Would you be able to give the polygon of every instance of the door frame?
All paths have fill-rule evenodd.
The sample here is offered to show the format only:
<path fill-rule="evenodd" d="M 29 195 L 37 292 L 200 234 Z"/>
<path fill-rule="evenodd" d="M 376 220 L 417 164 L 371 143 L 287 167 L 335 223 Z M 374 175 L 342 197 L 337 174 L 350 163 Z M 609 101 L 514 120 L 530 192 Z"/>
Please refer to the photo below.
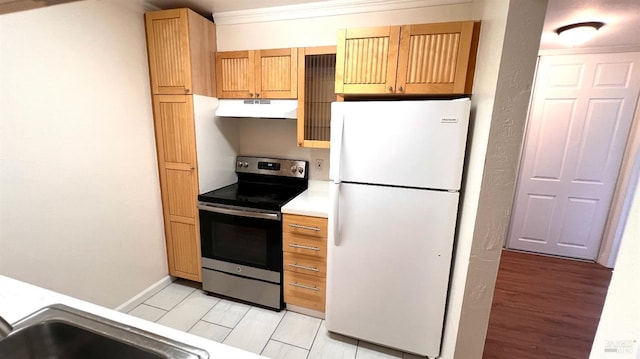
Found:
<path fill-rule="evenodd" d="M 608 268 L 614 268 L 625 224 L 628 217 L 632 196 L 640 180 L 640 158 L 636 158 L 635 154 L 640 152 L 640 94 L 636 99 L 635 108 L 630 130 L 623 154 L 621 166 L 615 186 L 611 204 L 606 222 L 600 247 L 596 258 L 596 262 Z M 535 93 L 541 56 L 570 55 L 592 55 L 606 53 L 623 53 L 627 52 L 640 53 L 640 48 L 630 48 L 635 51 L 625 51 L 619 48 L 615 49 L 605 48 L 598 50 L 592 50 L 588 52 L 567 50 L 557 51 L 539 51 L 538 55 L 525 127 L 524 137 L 521 145 L 517 174 L 517 181 L 513 198 L 512 209 L 515 205 L 515 201 L 520 190 L 520 174 L 522 170 L 523 158 L 527 143 L 531 124 L 532 101 Z M 511 235 L 513 220 L 510 216 L 508 231 L 503 244 L 503 248 L 508 248 L 507 244 Z"/>

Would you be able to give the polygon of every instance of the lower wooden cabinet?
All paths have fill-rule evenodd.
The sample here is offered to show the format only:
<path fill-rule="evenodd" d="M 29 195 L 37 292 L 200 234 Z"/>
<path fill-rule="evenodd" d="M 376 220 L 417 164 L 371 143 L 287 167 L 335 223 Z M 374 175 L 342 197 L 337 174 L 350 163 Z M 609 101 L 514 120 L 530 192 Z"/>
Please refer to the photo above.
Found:
<path fill-rule="evenodd" d="M 284 298 L 286 303 L 322 312 L 325 312 L 326 281 L 324 277 L 313 276 L 297 273 L 285 270 L 284 275 L 284 281 L 285 285 L 284 290 Z"/>
<path fill-rule="evenodd" d="M 327 223 L 326 218 L 304 216 L 285 214 L 283 218 L 283 237 L 284 299 L 285 303 L 321 312 L 325 312 L 326 284 Z"/>
<path fill-rule="evenodd" d="M 197 206 L 198 184 L 193 99 L 192 95 L 153 95 L 153 102 L 154 120 L 161 192 L 165 229 L 169 275 L 201 282 L 201 267 L 198 211 Z"/>

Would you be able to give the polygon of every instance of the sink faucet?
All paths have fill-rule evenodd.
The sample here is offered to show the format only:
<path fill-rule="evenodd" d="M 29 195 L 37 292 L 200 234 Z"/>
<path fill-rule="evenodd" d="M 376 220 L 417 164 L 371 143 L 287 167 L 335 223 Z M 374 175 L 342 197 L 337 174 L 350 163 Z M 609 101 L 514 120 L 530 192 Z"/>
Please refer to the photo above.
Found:
<path fill-rule="evenodd" d="M 11 333 L 13 329 L 11 325 L 0 316 L 0 340 L 4 339 L 5 338 Z"/>

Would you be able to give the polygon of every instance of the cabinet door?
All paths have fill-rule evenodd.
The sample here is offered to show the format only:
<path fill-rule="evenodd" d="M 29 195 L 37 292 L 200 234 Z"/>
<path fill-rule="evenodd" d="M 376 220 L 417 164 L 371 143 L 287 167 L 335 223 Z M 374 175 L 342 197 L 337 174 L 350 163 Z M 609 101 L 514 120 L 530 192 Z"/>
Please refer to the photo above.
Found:
<path fill-rule="evenodd" d="M 189 50 L 187 9 L 174 9 L 147 13 L 145 17 L 151 84 L 153 94 L 192 94 L 191 72 Z"/>
<path fill-rule="evenodd" d="M 400 32 L 400 26 L 374 28 L 338 30 L 335 92 L 341 94 L 382 94 L 395 92 L 397 63 Z"/>
<path fill-rule="evenodd" d="M 192 96 L 178 95 L 156 95 L 153 100 L 155 129 L 163 207 L 169 271 L 171 275 L 201 282 L 201 277 L 198 212 L 197 207 L 198 182 L 197 178 L 194 118 Z"/>
<path fill-rule="evenodd" d="M 298 94 L 297 127 L 297 146 L 317 148 L 329 148 L 330 132 L 331 102 L 336 101 L 335 86 L 336 46 L 301 48 L 298 51 Z"/>
<path fill-rule="evenodd" d="M 216 97 L 215 66 L 216 40 L 216 28 L 214 23 L 189 9 L 188 11 L 189 27 L 190 62 L 191 66 L 192 82 L 192 93 L 209 97 Z"/>
<path fill-rule="evenodd" d="M 465 22 L 454 22 L 401 26 L 401 33 L 397 75 L 396 92 L 410 94 L 459 94 L 470 93 L 474 67 L 475 47 L 472 51 L 474 28 L 474 22 L 469 21 Z"/>
<path fill-rule="evenodd" d="M 216 57 L 217 98 L 253 98 L 255 94 L 254 75 L 254 63 L 255 51 L 232 51 L 228 52 L 217 52 Z"/>
<path fill-rule="evenodd" d="M 255 96 L 260 98 L 273 99 L 284 99 L 297 98 L 297 68 L 298 64 L 297 57 L 297 49 L 293 48 L 289 49 L 256 50 L 254 69 L 256 90 Z"/>

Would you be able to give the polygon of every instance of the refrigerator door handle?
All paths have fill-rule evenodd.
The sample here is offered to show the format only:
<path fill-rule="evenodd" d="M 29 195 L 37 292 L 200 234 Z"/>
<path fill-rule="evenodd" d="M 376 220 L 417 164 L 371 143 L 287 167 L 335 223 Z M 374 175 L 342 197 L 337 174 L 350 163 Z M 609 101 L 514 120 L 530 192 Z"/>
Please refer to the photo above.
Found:
<path fill-rule="evenodd" d="M 329 213 L 329 221 L 331 230 L 330 235 L 330 244 L 337 246 L 339 245 L 339 201 L 340 183 L 331 183 L 330 194 L 331 207 Z"/>
<path fill-rule="evenodd" d="M 344 114 L 337 110 L 337 107 L 342 103 L 334 103 L 332 109 L 331 132 L 330 167 L 330 179 L 335 183 L 340 183 L 341 181 L 340 175 L 342 146 L 343 144 L 344 122 Z"/>

